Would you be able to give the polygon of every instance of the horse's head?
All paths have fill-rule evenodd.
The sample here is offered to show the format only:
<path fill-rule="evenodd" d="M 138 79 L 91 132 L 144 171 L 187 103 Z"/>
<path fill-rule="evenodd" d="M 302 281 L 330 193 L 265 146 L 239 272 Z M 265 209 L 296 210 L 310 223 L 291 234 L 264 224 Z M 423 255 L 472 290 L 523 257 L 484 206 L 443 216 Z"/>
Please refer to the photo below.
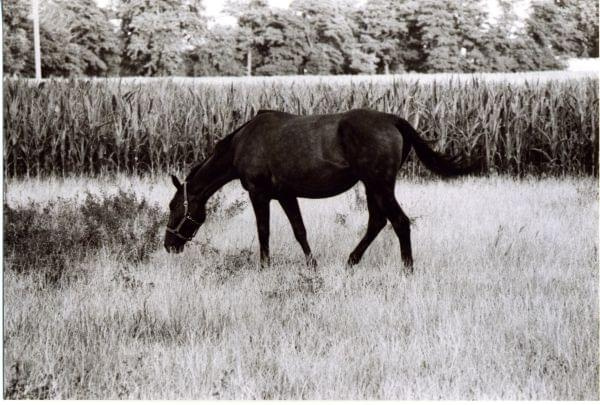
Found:
<path fill-rule="evenodd" d="M 205 220 L 205 207 L 204 203 L 200 202 L 197 197 L 189 193 L 188 186 L 186 182 L 182 184 L 176 176 L 172 175 L 172 181 L 176 188 L 176 192 L 169 205 L 170 213 L 169 219 L 166 230 L 164 246 L 168 252 L 179 253 L 183 250 L 185 243 L 191 240 Z"/>

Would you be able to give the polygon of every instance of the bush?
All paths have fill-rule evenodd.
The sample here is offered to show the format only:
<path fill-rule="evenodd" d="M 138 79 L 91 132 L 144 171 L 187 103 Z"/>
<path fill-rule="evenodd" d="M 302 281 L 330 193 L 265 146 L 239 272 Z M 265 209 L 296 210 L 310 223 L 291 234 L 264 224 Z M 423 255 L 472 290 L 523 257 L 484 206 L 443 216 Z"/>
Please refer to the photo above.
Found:
<path fill-rule="evenodd" d="M 116 195 L 102 198 L 88 194 L 82 206 L 73 200 L 61 199 L 41 205 L 32 202 L 26 207 L 12 208 L 4 204 L 5 265 L 8 270 L 20 273 L 38 272 L 48 283 L 55 284 L 67 278 L 77 278 L 82 270 L 81 265 L 87 256 L 104 249 L 124 262 L 136 263 L 145 261 L 161 245 L 160 229 L 166 214 L 157 206 L 150 207 L 144 199 L 138 200 L 133 193 L 120 191 Z"/>
<path fill-rule="evenodd" d="M 160 245 L 161 240 L 159 232 L 165 215 L 158 206 L 150 207 L 144 199 L 139 202 L 134 194 L 120 191 L 120 193 L 110 198 L 106 198 L 100 201 L 89 193 L 81 210 L 83 216 L 84 232 L 90 238 L 89 242 L 91 249 L 98 249 L 107 244 L 111 247 L 112 251 L 126 261 L 135 263 L 145 261 Z"/>

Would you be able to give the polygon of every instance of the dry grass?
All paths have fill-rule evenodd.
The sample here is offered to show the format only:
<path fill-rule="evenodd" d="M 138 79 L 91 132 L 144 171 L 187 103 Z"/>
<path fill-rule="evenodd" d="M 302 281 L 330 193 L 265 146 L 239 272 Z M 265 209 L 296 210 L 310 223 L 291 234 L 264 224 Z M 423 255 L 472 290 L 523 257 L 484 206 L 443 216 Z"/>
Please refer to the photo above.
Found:
<path fill-rule="evenodd" d="M 398 242 L 388 226 L 376 240 L 359 266 L 349 271 L 342 265 L 364 231 L 367 217 L 361 200 L 352 192 L 327 200 L 300 201 L 312 246 L 320 265 L 316 274 L 308 271 L 282 211 L 272 203 L 272 267 L 261 272 L 256 266 L 257 241 L 252 211 L 238 202 L 246 198 L 236 184 L 227 187 L 220 197 L 222 207 L 197 235 L 198 242 L 177 257 L 157 250 L 146 264 L 118 264 L 109 250 L 101 250 L 80 266 L 87 276 L 52 289 L 33 274 L 16 274 L 8 265 L 4 275 L 4 380 L 6 397 L 62 398 L 240 398 L 533 399 L 598 399 L 598 205 L 597 180 L 584 178 L 510 180 L 501 176 L 448 182 L 432 181 L 400 181 L 396 194 L 406 212 L 414 219 L 413 242 L 416 265 L 413 276 L 401 272 Z M 115 180 L 29 180 L 8 182 L 6 200 L 13 206 L 25 205 L 27 196 L 50 200 L 96 190 L 117 190 L 109 185 L 118 184 L 165 206 L 172 191 L 166 179 L 143 179 L 120 176 Z M 237 203 L 240 207 L 224 213 Z"/>

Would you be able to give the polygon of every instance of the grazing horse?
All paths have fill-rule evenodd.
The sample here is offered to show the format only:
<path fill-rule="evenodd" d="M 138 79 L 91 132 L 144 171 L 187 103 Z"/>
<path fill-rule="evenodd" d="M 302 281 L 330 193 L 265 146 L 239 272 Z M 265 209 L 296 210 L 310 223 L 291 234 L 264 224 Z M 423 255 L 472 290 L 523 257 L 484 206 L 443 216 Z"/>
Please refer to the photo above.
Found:
<path fill-rule="evenodd" d="M 361 180 L 365 185 L 369 216 L 366 233 L 349 257 L 348 264 L 353 265 L 359 262 L 367 248 L 389 220 L 399 240 L 402 260 L 411 272 L 413 263 L 410 235 L 410 221 L 397 202 L 394 193 L 397 174 L 412 146 L 418 157 L 428 169 L 444 177 L 463 175 L 475 171 L 475 165 L 465 165 L 460 158 L 446 156 L 432 150 L 428 144 L 407 121 L 394 115 L 365 109 L 356 109 L 344 113 L 302 116 L 263 109 L 253 118 L 216 144 L 212 155 L 193 168 L 182 184 L 174 175 L 172 179 L 177 190 L 170 204 L 170 213 L 164 244 L 168 252 L 181 252 L 186 242 L 191 240 L 205 220 L 205 205 L 208 199 L 225 184 L 239 178 L 244 189 L 248 191 L 255 214 L 260 246 L 260 266 L 269 265 L 269 232 L 270 200 L 277 200 L 290 221 L 294 234 L 303 251 L 309 266 L 317 266 L 309 246 L 297 198 L 324 198 L 343 193 Z"/>

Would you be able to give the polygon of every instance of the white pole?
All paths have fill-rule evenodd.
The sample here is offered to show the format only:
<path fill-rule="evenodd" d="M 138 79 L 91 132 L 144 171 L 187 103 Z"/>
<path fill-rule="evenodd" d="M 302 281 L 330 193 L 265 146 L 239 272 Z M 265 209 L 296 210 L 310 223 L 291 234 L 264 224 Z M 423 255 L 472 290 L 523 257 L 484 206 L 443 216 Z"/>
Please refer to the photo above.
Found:
<path fill-rule="evenodd" d="M 32 0 L 33 16 L 34 42 L 35 64 L 35 76 L 38 80 L 42 78 L 41 69 L 41 59 L 40 44 L 39 21 L 39 5 L 38 0 Z"/>
<path fill-rule="evenodd" d="M 251 71 L 252 73 L 252 44 L 249 44 L 248 46 L 247 61 L 247 76 L 251 76 L 252 75 Z"/>

